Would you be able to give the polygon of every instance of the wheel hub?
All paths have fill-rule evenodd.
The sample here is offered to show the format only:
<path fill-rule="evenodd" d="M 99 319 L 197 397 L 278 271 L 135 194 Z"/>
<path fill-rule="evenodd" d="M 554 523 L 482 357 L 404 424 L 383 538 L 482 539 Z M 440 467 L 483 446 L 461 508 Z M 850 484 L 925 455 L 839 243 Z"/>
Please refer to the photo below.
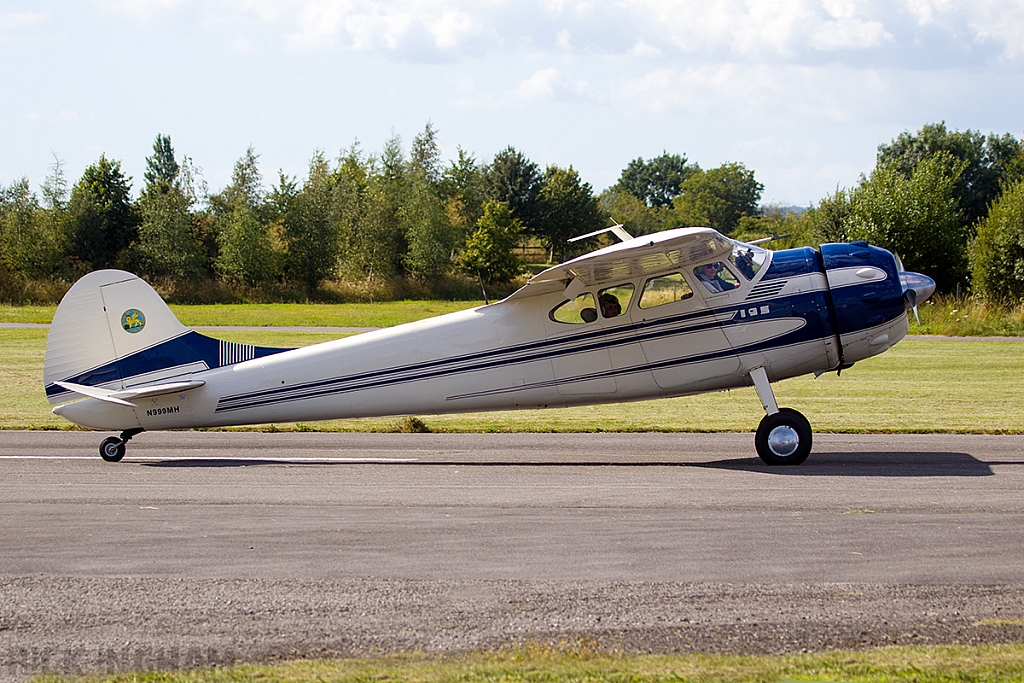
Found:
<path fill-rule="evenodd" d="M 798 432 L 792 427 L 787 425 L 780 425 L 771 430 L 767 439 L 769 447 L 774 454 L 780 457 L 787 457 L 793 454 L 799 446 L 800 440 Z"/>

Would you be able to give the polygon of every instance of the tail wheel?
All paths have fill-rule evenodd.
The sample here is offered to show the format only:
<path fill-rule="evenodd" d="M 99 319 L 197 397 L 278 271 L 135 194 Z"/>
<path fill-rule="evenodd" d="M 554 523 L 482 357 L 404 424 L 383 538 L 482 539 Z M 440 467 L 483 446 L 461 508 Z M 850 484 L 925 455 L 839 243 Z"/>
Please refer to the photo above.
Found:
<path fill-rule="evenodd" d="M 107 462 L 118 462 L 124 457 L 126 450 L 126 445 L 124 441 L 117 437 L 108 437 L 100 443 L 99 452 L 103 460 Z"/>
<path fill-rule="evenodd" d="M 809 422 L 800 412 L 787 408 L 781 408 L 778 413 L 767 415 L 760 421 L 755 438 L 755 444 L 758 455 L 767 465 L 774 466 L 799 465 L 807 459 L 812 445 L 812 432 Z"/>

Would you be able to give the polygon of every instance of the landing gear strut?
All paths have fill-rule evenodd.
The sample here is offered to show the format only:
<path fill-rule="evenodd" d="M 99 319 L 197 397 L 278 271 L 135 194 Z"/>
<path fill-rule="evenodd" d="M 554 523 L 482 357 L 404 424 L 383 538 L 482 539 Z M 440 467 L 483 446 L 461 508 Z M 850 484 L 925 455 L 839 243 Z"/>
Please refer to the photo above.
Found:
<path fill-rule="evenodd" d="M 119 437 L 109 437 L 103 440 L 100 445 L 99 450 L 102 459 L 107 462 L 119 462 L 125 455 L 127 442 L 134 436 L 143 431 L 140 427 L 123 431 Z"/>
<path fill-rule="evenodd" d="M 758 427 L 755 438 L 755 447 L 760 458 L 770 466 L 799 465 L 807 459 L 812 446 L 812 431 L 808 420 L 796 410 L 778 407 L 764 367 L 753 368 L 750 374 L 766 412 Z"/>

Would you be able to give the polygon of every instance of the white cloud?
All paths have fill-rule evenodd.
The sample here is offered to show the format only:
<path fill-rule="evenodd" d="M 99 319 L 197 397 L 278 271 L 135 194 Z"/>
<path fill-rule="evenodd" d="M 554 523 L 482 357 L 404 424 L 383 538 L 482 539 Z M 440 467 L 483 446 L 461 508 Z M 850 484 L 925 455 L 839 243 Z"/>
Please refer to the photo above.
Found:
<path fill-rule="evenodd" d="M 792 120 L 847 122 L 862 116 L 868 103 L 884 102 L 892 90 L 885 78 L 875 71 L 849 69 L 835 66 L 817 67 L 758 65 L 749 66 L 738 63 L 680 69 L 659 69 L 626 83 L 621 95 L 635 110 L 655 114 L 674 114 L 749 120 L 785 117 Z"/>
<path fill-rule="evenodd" d="M 439 2 L 414 2 L 410 0 L 386 3 L 369 0 L 312 0 L 302 3 L 296 12 L 294 30 L 287 35 L 287 45 L 294 49 L 349 49 L 359 51 L 407 54 L 431 60 L 441 57 L 478 51 L 483 35 L 487 33 L 479 11 L 471 7 L 461 8 Z"/>
<path fill-rule="evenodd" d="M 537 71 L 527 79 L 520 83 L 515 92 L 517 98 L 524 101 L 557 99 L 562 100 L 587 100 L 600 102 L 604 100 L 586 81 L 570 79 L 554 68 L 548 68 Z"/>
<path fill-rule="evenodd" d="M 1024 4 L 1017 0 L 718 0 L 204 0 L 96 0 L 132 16 L 152 17 L 171 11 L 196 15 L 204 23 L 243 25 L 255 21 L 280 34 L 287 47 L 298 50 L 350 50 L 394 56 L 407 61 L 450 61 L 490 54 L 526 53 L 537 55 L 611 56 L 646 60 L 776 61 L 798 64 L 818 64 L 822 52 L 844 52 L 843 60 L 883 62 L 893 67 L 908 63 L 910 54 L 917 63 L 927 64 L 930 51 L 946 65 L 950 59 L 977 60 L 979 54 L 999 55 L 1005 61 L 1024 57 Z M 983 52 L 971 54 L 971 45 L 985 45 Z"/>
<path fill-rule="evenodd" d="M 102 0 L 99 4 L 113 10 L 122 12 L 131 16 L 149 19 L 160 15 L 167 11 L 186 4 L 187 0 Z"/>
<path fill-rule="evenodd" d="M 28 11 L 26 12 L 12 12 L 0 13 L 0 32 L 5 32 L 14 31 L 26 26 L 40 23 L 45 20 L 45 15 L 37 12 Z"/>
<path fill-rule="evenodd" d="M 966 21 L 973 31 L 976 42 L 986 42 L 990 41 L 1002 46 L 1002 58 L 1011 60 L 1024 57 L 1024 5 L 1015 0 L 981 0 L 973 9 Z"/>
<path fill-rule="evenodd" d="M 820 25 L 811 39 L 811 45 L 820 50 L 860 49 L 878 46 L 884 42 L 894 40 L 894 36 L 885 29 L 882 23 L 875 21 L 865 21 L 853 18 L 841 18 L 834 21 L 826 22 Z"/>
<path fill-rule="evenodd" d="M 662 50 L 648 43 L 644 40 L 640 38 L 628 52 L 629 56 L 647 59 L 654 59 L 662 56 L 663 54 Z"/>

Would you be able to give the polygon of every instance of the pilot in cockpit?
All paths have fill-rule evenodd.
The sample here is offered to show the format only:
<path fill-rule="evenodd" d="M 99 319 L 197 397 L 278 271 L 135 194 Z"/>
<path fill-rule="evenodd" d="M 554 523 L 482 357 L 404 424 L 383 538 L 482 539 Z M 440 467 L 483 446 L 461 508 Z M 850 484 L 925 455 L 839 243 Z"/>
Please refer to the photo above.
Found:
<path fill-rule="evenodd" d="M 605 318 L 613 318 L 619 316 L 622 311 L 620 303 L 618 299 L 615 295 L 605 292 L 600 295 L 599 300 L 602 313 Z"/>
<path fill-rule="evenodd" d="M 725 266 L 720 262 L 715 262 L 702 265 L 694 269 L 695 275 L 711 293 L 718 293 L 732 290 L 736 285 L 722 278 L 720 274 Z"/>

